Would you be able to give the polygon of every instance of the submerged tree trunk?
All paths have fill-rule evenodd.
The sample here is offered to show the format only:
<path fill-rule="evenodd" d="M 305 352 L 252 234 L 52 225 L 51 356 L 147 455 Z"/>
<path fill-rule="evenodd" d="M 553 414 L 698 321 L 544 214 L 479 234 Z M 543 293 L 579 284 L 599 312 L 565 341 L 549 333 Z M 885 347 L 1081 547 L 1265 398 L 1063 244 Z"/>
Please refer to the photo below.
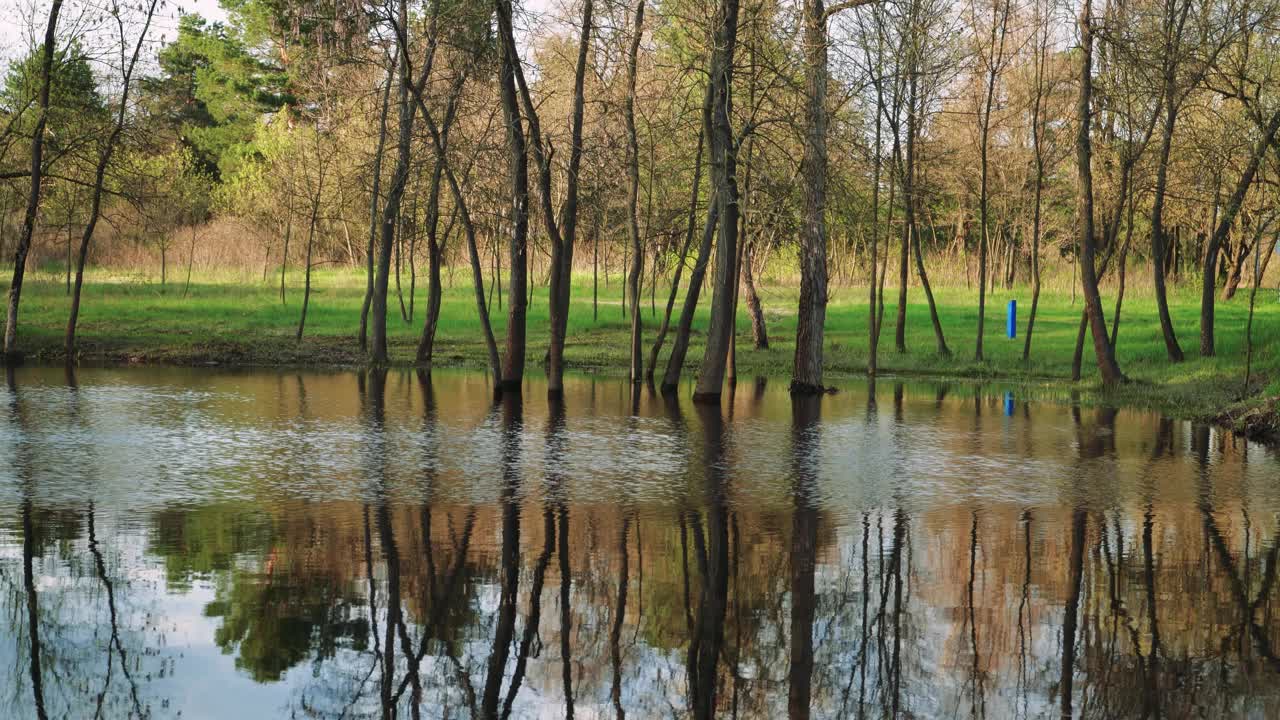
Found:
<path fill-rule="evenodd" d="M 800 235 L 800 282 L 795 351 L 790 391 L 794 395 L 814 394 L 824 390 L 824 337 L 826 309 L 828 300 L 827 235 L 825 215 L 828 162 L 827 134 L 828 128 L 827 100 L 828 59 L 827 10 L 823 0 L 805 0 L 802 6 L 803 44 L 805 84 L 804 138 L 800 171 L 803 178 L 804 194 Z"/>
<path fill-rule="evenodd" d="M 582 133 L 584 113 L 584 84 L 590 46 L 594 4 L 592 0 L 584 0 L 582 22 L 574 80 L 574 91 L 571 124 L 570 155 L 566 177 L 566 198 L 561 210 L 559 234 L 552 233 L 552 251 L 549 288 L 550 345 L 548 355 L 548 395 L 563 393 L 564 347 L 566 339 L 572 282 L 573 260 L 577 226 L 579 178 L 582 150 Z"/>
<path fill-rule="evenodd" d="M 389 108 L 390 90 L 394 74 L 394 65 L 388 68 L 383 90 L 379 123 L 378 142 L 372 169 L 372 189 L 370 203 L 370 225 L 368 241 L 366 249 L 366 287 L 361 312 L 359 334 L 359 346 L 362 352 L 367 350 L 368 324 L 368 317 L 374 290 L 375 270 L 375 248 L 378 235 L 379 205 L 381 181 L 381 169 L 387 133 L 387 117 Z"/>
<path fill-rule="evenodd" d="M 732 97 L 732 77 L 738 27 L 739 0 L 720 0 L 715 19 L 713 50 L 711 56 L 709 81 L 712 99 L 708 134 L 711 153 L 711 175 L 718 215 L 719 241 L 716 246 L 716 270 L 706 347 L 694 394 L 695 400 L 718 402 L 722 391 L 729 343 L 733 325 L 733 310 L 736 279 L 734 272 L 737 253 L 739 200 L 736 176 L 736 145 L 731 123 Z"/>
<path fill-rule="evenodd" d="M 668 331 L 671 317 L 680 286 L 680 280 L 685 266 L 695 230 L 698 201 L 700 191 L 704 134 L 704 129 L 700 128 L 698 136 L 694 172 L 685 238 L 674 270 L 670 291 L 663 318 L 651 350 L 645 373 L 646 381 L 653 381 L 657 361 Z"/>
<path fill-rule="evenodd" d="M 508 314 L 501 389 L 503 393 L 521 393 L 526 350 L 528 206 L 529 198 L 526 138 L 517 97 L 516 75 L 520 61 L 513 33 L 511 0 L 496 0 L 500 50 L 499 89 L 506 129 L 510 194 L 510 229 L 509 250 L 510 266 Z"/>
<path fill-rule="evenodd" d="M 440 198 L 445 171 L 448 133 L 456 117 L 457 103 L 466 79 L 466 70 L 458 73 L 450 88 L 441 127 L 437 127 L 425 111 L 420 109 L 433 137 L 433 146 L 436 133 L 440 139 L 430 185 L 426 215 L 428 262 L 428 299 L 423 328 L 416 354 L 416 361 L 429 371 L 433 357 L 435 336 L 437 329 L 442 300 L 441 274 L 442 250 L 439 236 Z M 446 230 L 446 239 L 452 224 L 452 217 L 449 226 Z M 421 92 L 415 92 L 415 100 L 420 98 Z M 459 206 L 455 202 L 455 215 Z"/>
<path fill-rule="evenodd" d="M 713 195 L 708 205 L 708 211 L 696 260 L 690 274 L 690 280 L 672 348 L 667 363 L 662 384 L 662 391 L 668 393 L 676 391 L 685 362 L 691 335 L 693 322 L 710 259 L 713 241 L 716 235 L 719 216 L 719 206 L 714 195 L 714 188 Z"/>
<path fill-rule="evenodd" d="M 880 110 L 883 105 L 883 92 L 881 84 L 877 79 L 875 83 L 876 109 L 872 194 L 872 225 L 869 256 L 868 353 L 867 373 L 873 378 L 878 372 L 878 345 L 880 334 L 880 320 L 882 316 L 882 292 L 877 292 L 883 281 L 877 277 L 879 273 L 877 257 L 879 234 L 879 201 L 882 160 L 882 119 Z M 878 33 L 875 60 L 879 62 L 882 51 L 882 44 Z"/>
<path fill-rule="evenodd" d="M 477 310 L 488 357 L 495 395 L 501 394 L 502 369 L 496 342 L 485 297 L 482 262 L 478 245 L 476 228 L 469 211 L 468 203 L 457 178 L 448 162 L 444 137 L 426 105 L 423 97 L 422 83 L 413 91 L 413 98 L 427 128 L 454 201 L 455 211 L 462 223 L 468 251 Z"/>
<path fill-rule="evenodd" d="M 42 184 L 44 139 L 49 107 L 58 18 L 63 0 L 53 0 L 50 11 L 42 50 L 40 88 L 38 99 L 39 114 L 33 131 L 30 162 L 30 182 L 27 205 L 14 259 L 13 275 L 9 291 L 3 350 L 5 356 L 15 357 L 18 353 L 16 338 L 18 312 L 25 271 L 26 260 L 30 250 L 40 203 Z"/>
<path fill-rule="evenodd" d="M 1091 124 L 1093 36 L 1092 31 L 1092 0 L 1084 0 L 1079 20 L 1081 40 L 1080 86 L 1077 105 L 1078 125 L 1076 141 L 1077 165 L 1079 180 L 1079 194 L 1077 208 L 1080 226 L 1081 255 L 1080 268 L 1086 312 L 1093 337 L 1098 366 L 1105 386 L 1114 386 L 1126 380 L 1117 363 L 1108 336 L 1102 309 L 1095 264 L 1094 209 L 1093 186 L 1091 165 L 1092 153 L 1090 134 Z"/>
<path fill-rule="evenodd" d="M 396 239 L 396 228 L 409 171 L 414 109 L 409 97 L 411 81 L 409 75 L 407 38 L 401 37 L 399 43 L 399 85 L 397 93 L 397 103 L 399 107 L 399 128 L 397 148 L 397 160 L 386 202 L 382 211 L 380 239 L 376 268 L 374 291 L 371 306 L 373 327 L 372 334 L 371 361 L 378 366 L 389 363 L 387 331 L 387 304 L 393 247 Z M 400 0 L 399 8 L 400 28 L 407 28 L 407 11 L 406 0 Z"/>
<path fill-rule="evenodd" d="M 627 88 L 624 103 L 624 120 L 627 136 L 627 162 L 628 184 L 627 196 L 628 214 L 628 232 L 632 258 L 627 281 L 627 293 L 631 308 L 630 365 L 630 378 L 633 384 L 642 383 L 642 316 L 640 308 L 640 284 L 643 271 L 644 253 L 641 243 L 638 214 L 639 178 L 638 135 L 636 126 L 634 105 L 636 92 L 638 53 L 642 34 L 645 4 L 647 0 L 637 0 L 634 17 L 634 24 L 627 62 Z"/>

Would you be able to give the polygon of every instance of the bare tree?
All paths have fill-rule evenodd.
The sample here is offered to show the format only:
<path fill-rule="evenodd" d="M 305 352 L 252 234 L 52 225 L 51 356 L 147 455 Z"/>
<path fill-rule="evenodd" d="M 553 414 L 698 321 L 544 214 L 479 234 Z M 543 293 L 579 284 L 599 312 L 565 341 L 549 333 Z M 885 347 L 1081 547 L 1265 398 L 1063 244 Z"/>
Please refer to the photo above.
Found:
<path fill-rule="evenodd" d="M 640 182 L 638 137 L 635 119 L 635 104 L 639 48 L 642 36 L 645 5 L 646 0 L 637 0 L 632 35 L 627 56 L 626 91 L 623 108 L 624 120 L 627 136 L 627 167 L 628 179 L 627 204 L 628 232 L 631 248 L 631 262 L 627 282 L 627 295 L 631 306 L 630 377 L 633 384 L 642 383 L 642 317 L 640 309 L 640 285 L 643 272 L 644 256 L 639 227 L 638 206 Z"/>
<path fill-rule="evenodd" d="M 121 57 L 121 94 L 113 127 L 102 148 L 95 171 L 88 218 L 84 228 L 76 260 L 75 279 L 71 299 L 71 306 L 64 339 L 64 349 L 68 363 L 75 357 L 75 340 L 83 283 L 84 270 L 89 248 L 101 211 L 101 204 L 106 173 L 124 128 L 133 75 L 140 53 L 147 36 L 159 0 L 151 0 L 146 7 L 143 25 L 134 44 L 133 51 L 126 61 L 127 44 L 125 25 L 120 6 L 112 5 L 112 13 L 117 25 Z"/>
<path fill-rule="evenodd" d="M 1079 19 L 1081 53 L 1079 86 L 1077 106 L 1078 122 L 1076 141 L 1077 167 L 1079 182 L 1077 206 L 1080 228 L 1080 268 L 1086 312 L 1093 337 L 1097 362 L 1105 386 L 1113 386 L 1126 381 L 1116 361 L 1113 348 L 1108 337 L 1098 286 L 1097 269 L 1095 264 L 1096 242 L 1094 231 L 1094 194 L 1092 168 L 1091 122 L 1093 49 L 1092 0 L 1084 0 Z"/>
<path fill-rule="evenodd" d="M 379 235 L 379 202 L 381 198 L 381 185 L 382 163 L 387 135 L 387 119 L 391 87 L 394 78 L 395 64 L 389 62 L 381 98 L 377 143 L 372 166 L 372 189 L 370 199 L 370 223 L 369 236 L 366 248 L 366 288 L 361 313 L 359 335 L 359 346 L 362 351 L 367 350 L 367 322 L 374 291 L 375 277 L 375 249 Z"/>
<path fill-rule="evenodd" d="M 989 198 L 989 140 L 998 79 L 1004 65 L 1008 22 L 1011 11 L 1011 0 L 993 0 L 991 22 L 987 45 L 979 54 L 985 75 L 985 87 L 978 116 L 980 177 L 979 204 L 980 225 L 978 274 L 979 278 L 979 299 L 975 359 L 982 360 L 984 356 L 983 344 L 985 327 L 988 251 L 990 243 Z"/>
<path fill-rule="evenodd" d="M 730 117 L 732 105 L 732 79 L 737 38 L 739 6 L 738 0 L 720 0 L 714 15 L 713 46 L 709 67 L 710 113 L 708 132 L 711 160 L 711 174 L 719 231 L 716 249 L 716 269 L 706 347 L 694 394 L 694 399 L 718 403 L 722 390 L 732 329 L 736 281 L 736 266 L 739 199 L 736 177 L 737 148 Z"/>
<path fill-rule="evenodd" d="M 13 275 L 9 291 L 3 351 L 7 357 L 16 357 L 18 353 L 16 338 L 18 313 L 27 257 L 30 249 L 41 198 L 45 129 L 48 119 L 58 17 L 62 6 L 62 0 L 53 0 L 49 13 L 41 56 L 40 90 L 38 97 L 38 115 L 33 131 L 30 156 L 30 186 L 26 208 L 15 254 Z"/>

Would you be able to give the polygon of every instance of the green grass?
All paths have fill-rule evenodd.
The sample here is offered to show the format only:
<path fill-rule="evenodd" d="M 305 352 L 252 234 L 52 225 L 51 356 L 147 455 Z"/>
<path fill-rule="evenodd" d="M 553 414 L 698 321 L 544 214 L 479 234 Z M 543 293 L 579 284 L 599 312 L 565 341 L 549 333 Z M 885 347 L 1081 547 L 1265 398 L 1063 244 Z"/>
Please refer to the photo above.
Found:
<path fill-rule="evenodd" d="M 337 365 L 362 363 L 356 340 L 364 277 L 348 269 L 316 272 L 305 340 L 293 340 L 301 302 L 301 275 L 291 271 L 286 304 L 278 298 L 278 275 L 266 284 L 232 276 L 198 275 L 185 298 L 181 279 L 166 285 L 98 270 L 91 273 L 85 286 L 80 333 L 81 362 L 206 363 L 257 365 Z M 1076 391 L 1099 396 L 1091 343 L 1085 347 L 1085 382 L 1070 385 L 1070 367 L 1082 302 L 1062 293 L 1042 294 L 1030 363 L 1021 360 L 1030 289 L 996 290 L 988 298 L 984 362 L 974 361 L 977 293 L 959 286 L 935 289 L 952 358 L 937 356 L 924 293 L 913 287 L 907 309 L 907 354 L 894 352 L 895 291 L 886 287 L 885 329 L 881 342 L 880 366 L 883 373 L 944 378 L 994 379 L 1048 392 Z M 1198 358 L 1198 291 L 1180 287 L 1171 299 L 1174 322 L 1189 360 L 1176 366 L 1167 362 L 1150 290 L 1135 287 L 1123 305 L 1118 360 L 1134 383 L 1105 396 L 1105 401 L 1150 407 L 1184 417 L 1210 417 L 1235 403 L 1280 393 L 1280 302 L 1274 289 L 1260 291 L 1254 326 L 1254 384 L 1243 392 L 1248 291 L 1217 307 L 1218 358 Z M 575 281 L 566 359 L 572 369 L 625 373 L 628 325 L 622 314 L 619 277 L 601 284 L 597 318 L 593 317 L 591 277 L 578 276 Z M 788 376 L 793 352 L 796 294 L 792 288 L 764 287 L 762 294 L 768 320 L 770 349 L 754 350 L 745 308 L 738 322 L 738 374 Z M 19 346 L 37 361 L 60 361 L 68 302 L 62 282 L 40 272 L 28 278 L 20 313 Z M 865 287 L 834 288 L 828 311 L 826 364 L 831 377 L 864 373 L 867 359 L 867 313 Z M 446 287 L 437 341 L 436 364 L 481 367 L 486 362 L 472 290 L 459 268 L 452 287 Z M 420 332 L 426 286 L 419 284 L 413 322 L 403 322 L 393 286 L 389 327 L 394 362 L 409 363 Z M 537 372 L 547 341 L 546 288 L 538 286 L 528 316 L 530 372 Z M 659 287 L 656 316 L 651 314 L 647 291 L 642 306 L 648 352 L 666 300 Z M 708 301 L 699 310 L 689 359 L 694 366 L 701 357 Z M 1019 300 L 1019 339 L 1004 338 L 1006 301 Z M 493 305 L 494 332 L 501 339 L 506 317 Z M 1110 321 L 1115 293 L 1103 293 Z"/>

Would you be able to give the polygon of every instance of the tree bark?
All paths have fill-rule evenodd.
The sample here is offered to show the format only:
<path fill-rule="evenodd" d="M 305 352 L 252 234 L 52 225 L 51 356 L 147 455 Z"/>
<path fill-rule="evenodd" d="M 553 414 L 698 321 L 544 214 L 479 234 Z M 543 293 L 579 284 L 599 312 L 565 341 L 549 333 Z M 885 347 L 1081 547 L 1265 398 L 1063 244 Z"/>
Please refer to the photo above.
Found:
<path fill-rule="evenodd" d="M 627 134 L 628 210 L 628 232 L 632 258 L 628 276 L 627 291 L 631 309 L 630 364 L 630 378 L 633 384 L 642 383 L 642 316 L 640 308 L 640 284 L 643 271 L 644 253 L 641 243 L 638 214 L 639 178 L 638 136 L 634 111 L 638 66 L 638 53 L 643 27 L 644 12 L 646 0 L 637 0 L 634 17 L 633 33 L 628 53 L 626 82 L 627 88 L 624 103 L 624 122 Z"/>
<path fill-rule="evenodd" d="M 916 166 L 915 148 L 919 127 L 920 100 L 918 96 L 919 50 L 919 38 L 912 41 L 909 64 L 906 165 L 902 175 L 906 231 L 910 233 L 910 241 L 913 246 L 916 268 L 929 307 L 931 323 L 935 335 L 936 351 L 941 357 L 950 357 L 951 353 L 946 342 L 936 304 L 925 266 L 919 235 L 919 201 L 915 182 Z M 912 3 L 912 26 L 916 23 L 916 3 Z"/>
<path fill-rule="evenodd" d="M 987 79 L 983 110 L 979 115 L 979 149 L 980 171 L 979 209 L 981 228 L 979 243 L 979 301 L 975 358 L 980 361 L 984 359 L 984 345 L 987 272 L 989 241 L 989 137 L 996 82 L 1003 57 L 1007 23 L 1010 12 L 1008 0 L 993 4 L 989 55 L 983 59 L 987 61 Z"/>
<path fill-rule="evenodd" d="M 695 263 L 691 270 L 689 284 L 672 348 L 667 363 L 662 384 L 662 391 L 668 393 L 676 390 L 684 366 L 691 337 L 692 325 L 710 260 L 713 242 L 716 234 L 720 208 L 714 196 L 715 191 L 713 186 L 713 195 L 708 205 L 708 213 L 705 221 L 702 238 Z"/>
<path fill-rule="evenodd" d="M 1110 342 L 1114 352 L 1118 345 L 1118 332 L 1120 324 L 1121 312 L 1126 288 L 1127 270 L 1127 260 L 1133 232 L 1133 219 L 1135 198 L 1130 195 L 1128 218 L 1125 241 L 1121 248 L 1118 264 L 1118 283 L 1117 294 L 1111 329 Z"/>
<path fill-rule="evenodd" d="M 372 169 L 372 189 L 370 201 L 370 227 L 366 253 L 366 287 L 361 312 L 359 334 L 359 346 L 362 352 L 367 350 L 368 326 L 368 317 L 374 290 L 375 264 L 375 248 L 378 235 L 378 226 L 382 160 L 384 152 L 387 133 L 387 117 L 389 108 L 390 90 L 394 75 L 394 64 L 388 70 L 383 89 L 379 125 L 378 141 Z"/>
<path fill-rule="evenodd" d="M 647 383 L 653 381 L 657 360 L 668 332 L 671 317 L 680 286 L 680 281 L 692 242 L 695 229 L 701 181 L 703 147 L 705 134 L 704 129 L 700 127 L 698 136 L 694 172 L 685 237 L 674 272 L 669 295 L 662 322 L 651 350 L 645 373 Z"/>
<path fill-rule="evenodd" d="M 827 141 L 828 117 L 826 102 L 828 71 L 827 11 L 823 0 L 805 0 L 802 5 L 803 43 L 805 86 L 804 141 L 801 162 L 804 195 L 800 236 L 800 282 L 795 351 L 790 389 L 792 395 L 814 394 L 825 391 L 823 375 L 825 317 L 828 300 L 827 236 L 825 219 L 828 155 Z"/>
<path fill-rule="evenodd" d="M 1102 310 L 1095 264 L 1094 210 L 1093 183 L 1091 166 L 1092 154 L 1090 134 L 1092 91 L 1092 63 L 1093 41 L 1091 12 L 1093 0 L 1084 0 L 1079 19 L 1081 46 L 1080 82 L 1077 106 L 1078 122 L 1076 146 L 1079 193 L 1077 207 L 1080 225 L 1081 257 L 1080 268 L 1086 312 L 1093 337 L 1098 366 L 1105 386 L 1111 387 L 1127 381 L 1117 363 L 1108 337 Z"/>
<path fill-rule="evenodd" d="M 13 275 L 9 291 L 3 351 L 6 357 L 18 357 L 16 337 L 18 313 L 27 257 L 29 253 L 40 203 L 43 168 L 44 134 L 47 123 L 55 48 L 57 23 L 63 0 L 53 0 L 46 28 L 41 63 L 41 84 L 38 101 L 39 113 L 33 132 L 31 145 L 30 180 L 27 205 L 15 253 Z"/>
<path fill-rule="evenodd" d="M 552 253 L 549 286 L 549 314 L 551 326 L 548 371 L 548 395 L 563 393 L 564 347 L 567 336 L 567 326 L 570 304 L 574 248 L 576 239 L 584 109 L 584 84 L 590 41 L 594 4 L 592 0 L 584 0 L 582 22 L 574 80 L 574 93 L 571 123 L 570 156 L 566 176 L 566 198 L 561 210 L 559 233 L 552 233 Z"/>
<path fill-rule="evenodd" d="M 425 103 L 422 91 L 423 84 L 419 84 L 412 95 L 424 120 L 453 198 L 456 211 L 462 223 L 466 240 L 472 274 L 473 287 L 479 319 L 487 352 L 495 396 L 501 395 L 502 369 L 496 342 L 492 328 L 488 306 L 486 302 L 482 263 L 477 240 L 477 231 L 469 211 L 468 203 L 457 178 L 449 164 L 443 136 Z"/>
<path fill-rule="evenodd" d="M 1200 318 L 1200 353 L 1203 358 L 1216 355 L 1214 328 L 1217 265 L 1219 249 L 1237 215 L 1256 174 L 1262 159 L 1268 149 L 1275 141 L 1277 133 L 1280 129 L 1280 111 L 1276 111 L 1270 117 L 1263 130 L 1263 134 L 1253 146 L 1248 163 L 1227 203 L 1223 208 L 1215 230 L 1209 239 L 1205 252 L 1202 270 L 1202 292 Z"/>
<path fill-rule="evenodd" d="M 397 93 L 397 103 L 399 107 L 399 126 L 397 148 L 397 159 L 386 201 L 382 211 L 382 221 L 376 266 L 374 291 L 371 306 L 372 317 L 371 360 L 375 365 L 386 365 L 389 361 L 387 330 L 387 303 L 393 247 L 396 239 L 396 228 L 409 171 L 413 121 L 416 110 L 410 102 L 410 85 L 407 38 L 402 32 L 398 42 L 399 66 L 399 85 Z M 407 33 L 407 0 L 399 0 L 399 26 Z"/>
<path fill-rule="evenodd" d="M 279 294 L 282 305 L 286 303 L 286 272 L 287 268 L 288 252 L 291 236 L 293 213 L 292 196 L 286 205 L 286 217 L 285 234 L 282 251 L 282 261 L 280 277 L 280 287 Z M 165 272 L 164 267 L 164 247 L 161 248 L 162 266 L 162 286 L 164 283 L 164 276 Z"/>
<path fill-rule="evenodd" d="M 312 260 L 314 240 L 319 211 L 321 189 L 323 184 L 323 170 L 321 170 L 315 194 L 313 199 L 308 231 L 305 259 L 304 274 L 304 293 L 298 327 L 296 333 L 295 339 L 300 341 L 303 335 L 308 311 L 311 288 L 311 278 Z"/>
<path fill-rule="evenodd" d="M 528 209 L 529 196 L 528 179 L 528 162 L 525 131 L 518 102 L 516 80 L 520 60 L 513 33 L 511 0 L 495 0 L 500 46 L 499 90 L 506 128 L 510 201 L 510 223 L 509 252 L 510 266 L 508 315 L 501 387 L 502 393 L 521 393 L 525 364 L 526 342 Z"/>
<path fill-rule="evenodd" d="M 755 284 L 753 267 L 756 242 L 744 242 L 742 268 L 742 282 L 744 287 L 748 312 L 751 322 L 752 335 L 754 348 L 758 350 L 768 349 L 769 345 L 765 318 L 761 300 Z"/>
<path fill-rule="evenodd" d="M 732 77 L 738 26 L 739 0 L 720 0 L 716 14 L 709 83 L 712 99 L 708 134 L 711 153 L 711 175 L 718 215 L 719 241 L 716 246 L 716 268 L 706 348 L 694 393 L 694 400 L 718 403 L 722 391 L 731 332 L 736 278 L 734 273 L 737 244 L 739 201 L 736 177 L 736 145 L 731 123 L 732 97 Z"/>
<path fill-rule="evenodd" d="M 1035 72 L 1032 120 L 1032 138 L 1034 162 L 1034 189 L 1032 235 L 1032 299 L 1027 324 L 1022 359 L 1024 363 L 1029 362 L 1033 334 L 1041 289 L 1040 251 L 1042 200 L 1044 180 L 1044 154 L 1042 145 L 1043 129 L 1041 120 L 1044 96 L 1044 67 L 1046 60 L 1049 26 L 1047 13 L 1043 14 L 1038 0 L 1036 6 L 1037 48 L 1035 58 Z"/>
<path fill-rule="evenodd" d="M 441 126 L 437 128 L 440 138 L 440 144 L 433 170 L 426 212 L 426 222 L 428 261 L 428 299 L 423 328 L 416 354 L 417 362 L 429 372 L 433 357 L 435 335 L 437 330 L 442 298 L 441 274 L 442 252 L 439 236 L 440 198 L 445 170 L 448 134 L 456 116 L 457 102 L 465 82 L 466 70 L 458 73 L 450 89 Z M 425 123 L 428 116 L 423 112 Z M 420 97 L 420 93 L 415 93 L 415 97 Z"/>
<path fill-rule="evenodd" d="M 64 338 L 64 349 L 67 362 L 72 362 L 75 356 L 76 335 L 86 261 L 88 252 L 101 212 L 101 201 L 106 173 L 124 126 L 133 73 L 159 0 L 150 0 L 144 23 L 135 43 L 133 52 L 128 63 L 123 69 L 121 95 L 117 110 L 115 122 L 99 157 L 95 172 L 89 214 L 81 239 L 75 265 L 75 278 L 72 290 L 70 311 Z M 120 39 L 124 39 L 123 26 Z"/>

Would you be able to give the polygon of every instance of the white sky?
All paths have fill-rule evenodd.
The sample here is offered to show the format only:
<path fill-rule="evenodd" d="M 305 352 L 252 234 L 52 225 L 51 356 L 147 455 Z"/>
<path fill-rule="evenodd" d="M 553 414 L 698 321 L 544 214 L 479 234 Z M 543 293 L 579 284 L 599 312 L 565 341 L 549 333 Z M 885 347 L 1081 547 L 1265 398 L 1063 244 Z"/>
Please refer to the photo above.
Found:
<path fill-rule="evenodd" d="M 42 38 L 52 0 L 0 0 L 0 67 L 4 67 L 13 60 L 24 55 L 32 45 L 32 38 Z M 150 35 L 158 40 L 162 36 L 169 40 L 175 36 L 180 14 L 196 12 L 207 18 L 221 20 L 226 18 L 226 14 L 218 5 L 216 0 L 162 0 L 164 6 L 158 10 Z M 88 10 L 95 7 L 106 7 L 111 0 L 65 0 L 60 16 L 60 36 L 64 42 L 73 36 L 84 33 L 83 17 Z M 123 3 L 136 4 L 137 0 L 119 0 Z"/>
<path fill-rule="evenodd" d="M 10 62 L 24 55 L 42 36 L 52 0 L 0 0 L 0 75 Z M 162 0 L 163 5 L 154 21 L 150 35 L 155 41 L 170 40 L 176 35 L 179 16 L 184 13 L 198 13 L 209 20 L 226 20 L 227 14 L 218 4 L 218 0 Z M 93 34 L 85 31 L 82 19 L 91 8 L 108 6 L 114 0 L 65 0 L 60 16 L 60 37 L 63 43 L 74 36 Z M 563 0 L 526 0 L 517 3 L 526 11 L 525 22 L 534 26 L 547 22 L 553 22 L 562 15 Z M 103 47 L 116 47 L 114 26 L 105 28 L 111 35 Z M 125 4 L 137 4 L 140 0 L 115 0 Z"/>

